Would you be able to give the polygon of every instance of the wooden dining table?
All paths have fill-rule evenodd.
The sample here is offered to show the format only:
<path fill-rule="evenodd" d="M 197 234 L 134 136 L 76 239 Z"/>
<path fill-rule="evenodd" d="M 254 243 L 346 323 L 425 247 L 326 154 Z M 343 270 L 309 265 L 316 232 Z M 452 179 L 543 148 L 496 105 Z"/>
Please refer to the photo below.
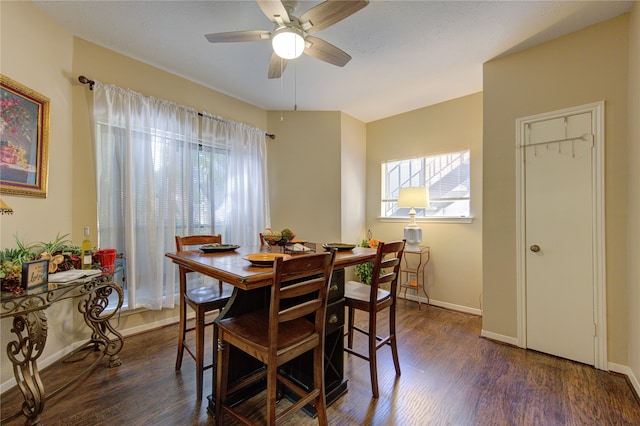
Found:
<path fill-rule="evenodd" d="M 269 252 L 269 246 L 241 246 L 234 250 L 205 253 L 200 250 L 193 250 L 165 253 L 174 263 L 190 272 L 195 272 L 234 285 L 234 291 L 228 303 L 221 311 L 215 321 L 256 310 L 263 309 L 269 305 L 269 289 L 273 282 L 273 265 L 256 266 L 244 258 L 248 255 Z M 343 335 L 344 313 L 343 301 L 344 289 L 344 268 L 375 260 L 376 249 L 361 247 L 355 247 L 349 250 L 339 250 L 336 255 L 327 311 L 327 331 L 325 335 L 325 383 L 327 406 L 347 391 L 346 380 L 343 374 Z M 264 367 L 261 363 L 240 351 L 234 351 L 230 358 L 229 381 L 239 380 L 254 371 Z M 293 379 L 304 385 L 312 373 L 312 366 L 305 360 L 292 364 L 290 368 Z M 215 413 L 215 399 L 214 395 L 216 379 L 215 365 L 216 357 L 214 352 L 213 360 L 214 364 L 212 386 L 208 409 L 210 413 Z M 239 401 L 252 396 L 252 394 L 245 393 L 231 396 Z M 313 415 L 315 410 L 308 406 L 307 413 Z M 319 250 L 323 250 L 321 243 L 316 245 Z M 303 254 L 291 254 L 297 256 Z"/>
<path fill-rule="evenodd" d="M 272 267 L 265 267 L 253 266 L 244 256 L 252 254 L 268 252 L 268 246 L 242 246 L 234 250 L 205 253 L 200 250 L 193 250 L 169 253 L 165 253 L 174 263 L 187 269 L 220 280 L 242 290 L 249 290 L 272 285 Z M 376 249 L 361 247 L 356 247 L 350 250 L 341 250 L 337 252 L 334 269 L 340 269 L 371 261 L 375 258 Z M 292 254 L 297 257 L 300 254 Z"/>

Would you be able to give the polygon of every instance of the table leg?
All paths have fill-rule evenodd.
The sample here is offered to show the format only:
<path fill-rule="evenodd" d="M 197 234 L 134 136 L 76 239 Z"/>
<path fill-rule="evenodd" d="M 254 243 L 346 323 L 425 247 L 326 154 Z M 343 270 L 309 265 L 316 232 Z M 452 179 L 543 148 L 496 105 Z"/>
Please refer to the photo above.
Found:
<path fill-rule="evenodd" d="M 43 352 L 47 336 L 47 321 L 44 311 L 36 311 L 14 317 L 11 332 L 16 335 L 17 340 L 9 342 L 7 346 L 8 357 L 13 365 L 15 379 L 24 398 L 22 406 L 22 414 L 27 418 L 26 425 L 40 425 L 40 415 L 43 411 L 46 398 L 43 384 L 40 377 L 36 362 Z"/>
<path fill-rule="evenodd" d="M 89 344 L 94 344 L 109 357 L 109 367 L 116 367 L 122 365 L 118 355 L 123 346 L 124 341 L 122 336 L 109 321 L 119 312 L 123 302 L 124 297 L 122 288 L 118 285 L 114 283 L 109 283 L 106 286 L 99 288 L 94 292 L 87 294 L 87 298 L 81 301 L 78 306 L 78 310 L 83 314 L 85 322 L 92 331 L 92 335 Z M 118 295 L 118 304 L 114 310 L 105 315 L 104 312 L 108 305 L 110 296 L 115 289 Z"/>

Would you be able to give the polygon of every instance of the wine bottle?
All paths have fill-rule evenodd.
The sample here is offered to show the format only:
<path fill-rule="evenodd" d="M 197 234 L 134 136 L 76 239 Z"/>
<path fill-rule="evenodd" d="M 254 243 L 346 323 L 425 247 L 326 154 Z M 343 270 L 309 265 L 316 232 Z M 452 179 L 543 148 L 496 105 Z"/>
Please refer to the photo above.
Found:
<path fill-rule="evenodd" d="M 84 231 L 84 239 L 81 247 L 82 251 L 81 258 L 81 269 L 91 269 L 92 265 L 92 244 L 90 238 L 90 228 L 85 226 Z"/>

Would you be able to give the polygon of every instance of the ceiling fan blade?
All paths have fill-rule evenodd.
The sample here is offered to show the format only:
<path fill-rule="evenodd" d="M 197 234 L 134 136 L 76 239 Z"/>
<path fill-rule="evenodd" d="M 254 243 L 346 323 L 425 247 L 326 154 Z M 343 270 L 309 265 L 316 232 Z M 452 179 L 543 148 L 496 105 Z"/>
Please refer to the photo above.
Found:
<path fill-rule="evenodd" d="M 238 31 L 217 33 L 207 34 L 205 36 L 209 42 L 213 43 L 224 42 L 238 42 L 257 41 L 271 38 L 271 31 L 255 30 L 248 30 L 246 31 Z"/>
<path fill-rule="evenodd" d="M 283 4 L 280 0 L 257 0 L 258 5 L 270 21 L 280 24 L 280 22 L 278 22 L 278 18 L 282 20 L 282 22 L 286 23 L 290 23 L 289 15 Z"/>
<path fill-rule="evenodd" d="M 369 0 L 327 0 L 310 9 L 300 16 L 298 20 L 304 31 L 308 34 L 314 33 L 330 26 L 346 18 L 368 5 Z"/>
<path fill-rule="evenodd" d="M 268 78 L 273 79 L 280 78 L 285 69 L 288 62 L 287 60 L 280 57 L 274 52 L 271 57 L 269 65 Z"/>
<path fill-rule="evenodd" d="M 351 59 L 350 55 L 333 45 L 319 38 L 311 36 L 307 36 L 304 40 L 308 43 L 303 53 L 334 65 L 342 67 L 348 63 Z"/>

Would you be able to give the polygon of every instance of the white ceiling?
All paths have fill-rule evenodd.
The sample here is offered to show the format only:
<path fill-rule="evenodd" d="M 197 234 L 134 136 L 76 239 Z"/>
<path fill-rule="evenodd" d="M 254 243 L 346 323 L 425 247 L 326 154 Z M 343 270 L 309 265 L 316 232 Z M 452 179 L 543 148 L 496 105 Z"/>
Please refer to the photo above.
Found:
<path fill-rule="evenodd" d="M 353 58 L 343 69 L 305 55 L 290 62 L 281 79 L 267 79 L 267 72 L 271 49 L 269 41 L 210 44 L 203 35 L 208 33 L 256 29 L 272 31 L 273 27 L 255 1 L 35 1 L 37 5 L 72 34 L 268 110 L 297 110 L 342 111 L 365 123 L 480 91 L 482 87 L 482 64 L 490 59 L 547 41 L 621 14 L 631 9 L 632 1 L 389 1 L 371 0 L 368 6 L 342 21 L 315 34 L 350 54 Z M 303 1 L 293 13 L 298 16 L 321 1 Z"/>

